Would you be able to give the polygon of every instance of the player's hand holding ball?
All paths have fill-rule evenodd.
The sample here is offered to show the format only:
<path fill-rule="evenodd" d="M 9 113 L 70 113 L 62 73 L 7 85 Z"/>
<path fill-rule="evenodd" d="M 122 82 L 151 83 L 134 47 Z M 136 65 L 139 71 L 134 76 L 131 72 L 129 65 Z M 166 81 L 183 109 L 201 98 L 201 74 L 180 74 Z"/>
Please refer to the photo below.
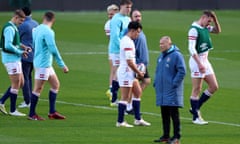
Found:
<path fill-rule="evenodd" d="M 146 66 L 142 63 L 138 64 L 137 63 L 137 68 L 139 72 L 140 70 L 140 73 L 136 73 L 136 78 L 139 79 L 143 79 L 144 77 L 145 72 L 146 74 Z"/>

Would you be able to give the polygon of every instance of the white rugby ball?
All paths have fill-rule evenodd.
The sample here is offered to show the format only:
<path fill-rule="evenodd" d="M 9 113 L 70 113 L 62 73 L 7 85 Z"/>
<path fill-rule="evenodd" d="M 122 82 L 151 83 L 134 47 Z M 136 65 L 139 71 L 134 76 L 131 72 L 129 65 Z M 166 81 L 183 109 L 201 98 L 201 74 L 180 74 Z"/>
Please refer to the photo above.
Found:
<path fill-rule="evenodd" d="M 137 69 L 142 72 L 145 73 L 146 71 L 146 66 L 142 63 L 138 64 L 137 65 Z"/>

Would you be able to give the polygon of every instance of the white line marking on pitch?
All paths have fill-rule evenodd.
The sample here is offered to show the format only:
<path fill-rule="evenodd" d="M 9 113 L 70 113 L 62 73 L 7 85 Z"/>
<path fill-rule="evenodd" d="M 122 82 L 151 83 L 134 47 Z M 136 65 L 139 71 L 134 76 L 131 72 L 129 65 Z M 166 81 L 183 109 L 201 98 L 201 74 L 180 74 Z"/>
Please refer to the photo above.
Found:
<path fill-rule="evenodd" d="M 116 108 L 113 108 L 105 106 L 101 106 L 93 105 L 85 104 L 73 103 L 61 101 L 56 101 L 57 103 L 62 104 L 77 106 L 91 108 L 102 109 L 116 111 Z M 229 123 L 216 121 L 208 121 L 208 122 L 216 124 L 225 125 L 237 127 L 240 127 L 240 124 Z M 141 112 L 144 114 L 154 116 L 161 117 L 161 115 L 156 113 L 148 112 Z M 189 121 L 193 120 L 191 118 L 181 117 L 181 119 L 185 120 L 189 120 Z M 39 99 L 42 101 L 49 101 L 46 99 Z"/>
<path fill-rule="evenodd" d="M 113 108 L 105 106 L 101 106 L 93 105 L 85 104 L 73 103 L 61 101 L 56 101 L 57 103 L 62 104 L 77 106 L 91 108 L 102 109 L 116 111 L 116 108 Z M 225 125 L 237 127 L 240 127 L 240 124 L 229 123 L 216 121 L 208 121 L 208 122 L 216 124 Z M 161 117 L 161 115 L 156 113 L 148 112 L 141 112 L 144 114 L 154 116 Z M 192 121 L 191 120 L 191 118 L 181 117 L 181 119 L 186 120 Z M 44 101 L 48 102 L 48 99 L 42 99 L 40 98 L 41 101 Z M 23 96 L 19 96 L 17 97 L 23 98 Z M 0 95 L 2 95 L 1 92 Z"/>
<path fill-rule="evenodd" d="M 62 54 L 67 55 L 106 55 L 109 53 L 105 52 L 65 52 Z M 209 58 L 209 59 L 218 60 L 227 60 L 224 58 L 210 57 Z M 160 51 L 149 51 L 149 53 L 156 54 L 160 54 Z M 189 55 L 185 55 L 183 56 L 189 57 Z"/>

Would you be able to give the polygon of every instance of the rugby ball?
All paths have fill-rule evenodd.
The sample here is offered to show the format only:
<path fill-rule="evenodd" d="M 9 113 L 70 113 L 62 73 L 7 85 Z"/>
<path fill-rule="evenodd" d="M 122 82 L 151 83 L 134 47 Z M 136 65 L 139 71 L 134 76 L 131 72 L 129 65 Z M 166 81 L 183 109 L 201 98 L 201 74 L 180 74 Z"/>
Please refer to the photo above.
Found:
<path fill-rule="evenodd" d="M 142 63 L 138 64 L 137 65 L 137 69 L 142 72 L 145 73 L 146 71 L 146 66 Z"/>

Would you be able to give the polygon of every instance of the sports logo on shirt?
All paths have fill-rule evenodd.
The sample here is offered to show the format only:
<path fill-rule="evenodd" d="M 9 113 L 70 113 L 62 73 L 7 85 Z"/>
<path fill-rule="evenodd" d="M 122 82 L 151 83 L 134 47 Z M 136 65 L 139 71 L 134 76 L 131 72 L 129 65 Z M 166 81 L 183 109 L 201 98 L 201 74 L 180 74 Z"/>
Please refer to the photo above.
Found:
<path fill-rule="evenodd" d="M 167 62 L 170 62 L 171 60 L 171 58 L 169 56 L 167 59 Z"/>

